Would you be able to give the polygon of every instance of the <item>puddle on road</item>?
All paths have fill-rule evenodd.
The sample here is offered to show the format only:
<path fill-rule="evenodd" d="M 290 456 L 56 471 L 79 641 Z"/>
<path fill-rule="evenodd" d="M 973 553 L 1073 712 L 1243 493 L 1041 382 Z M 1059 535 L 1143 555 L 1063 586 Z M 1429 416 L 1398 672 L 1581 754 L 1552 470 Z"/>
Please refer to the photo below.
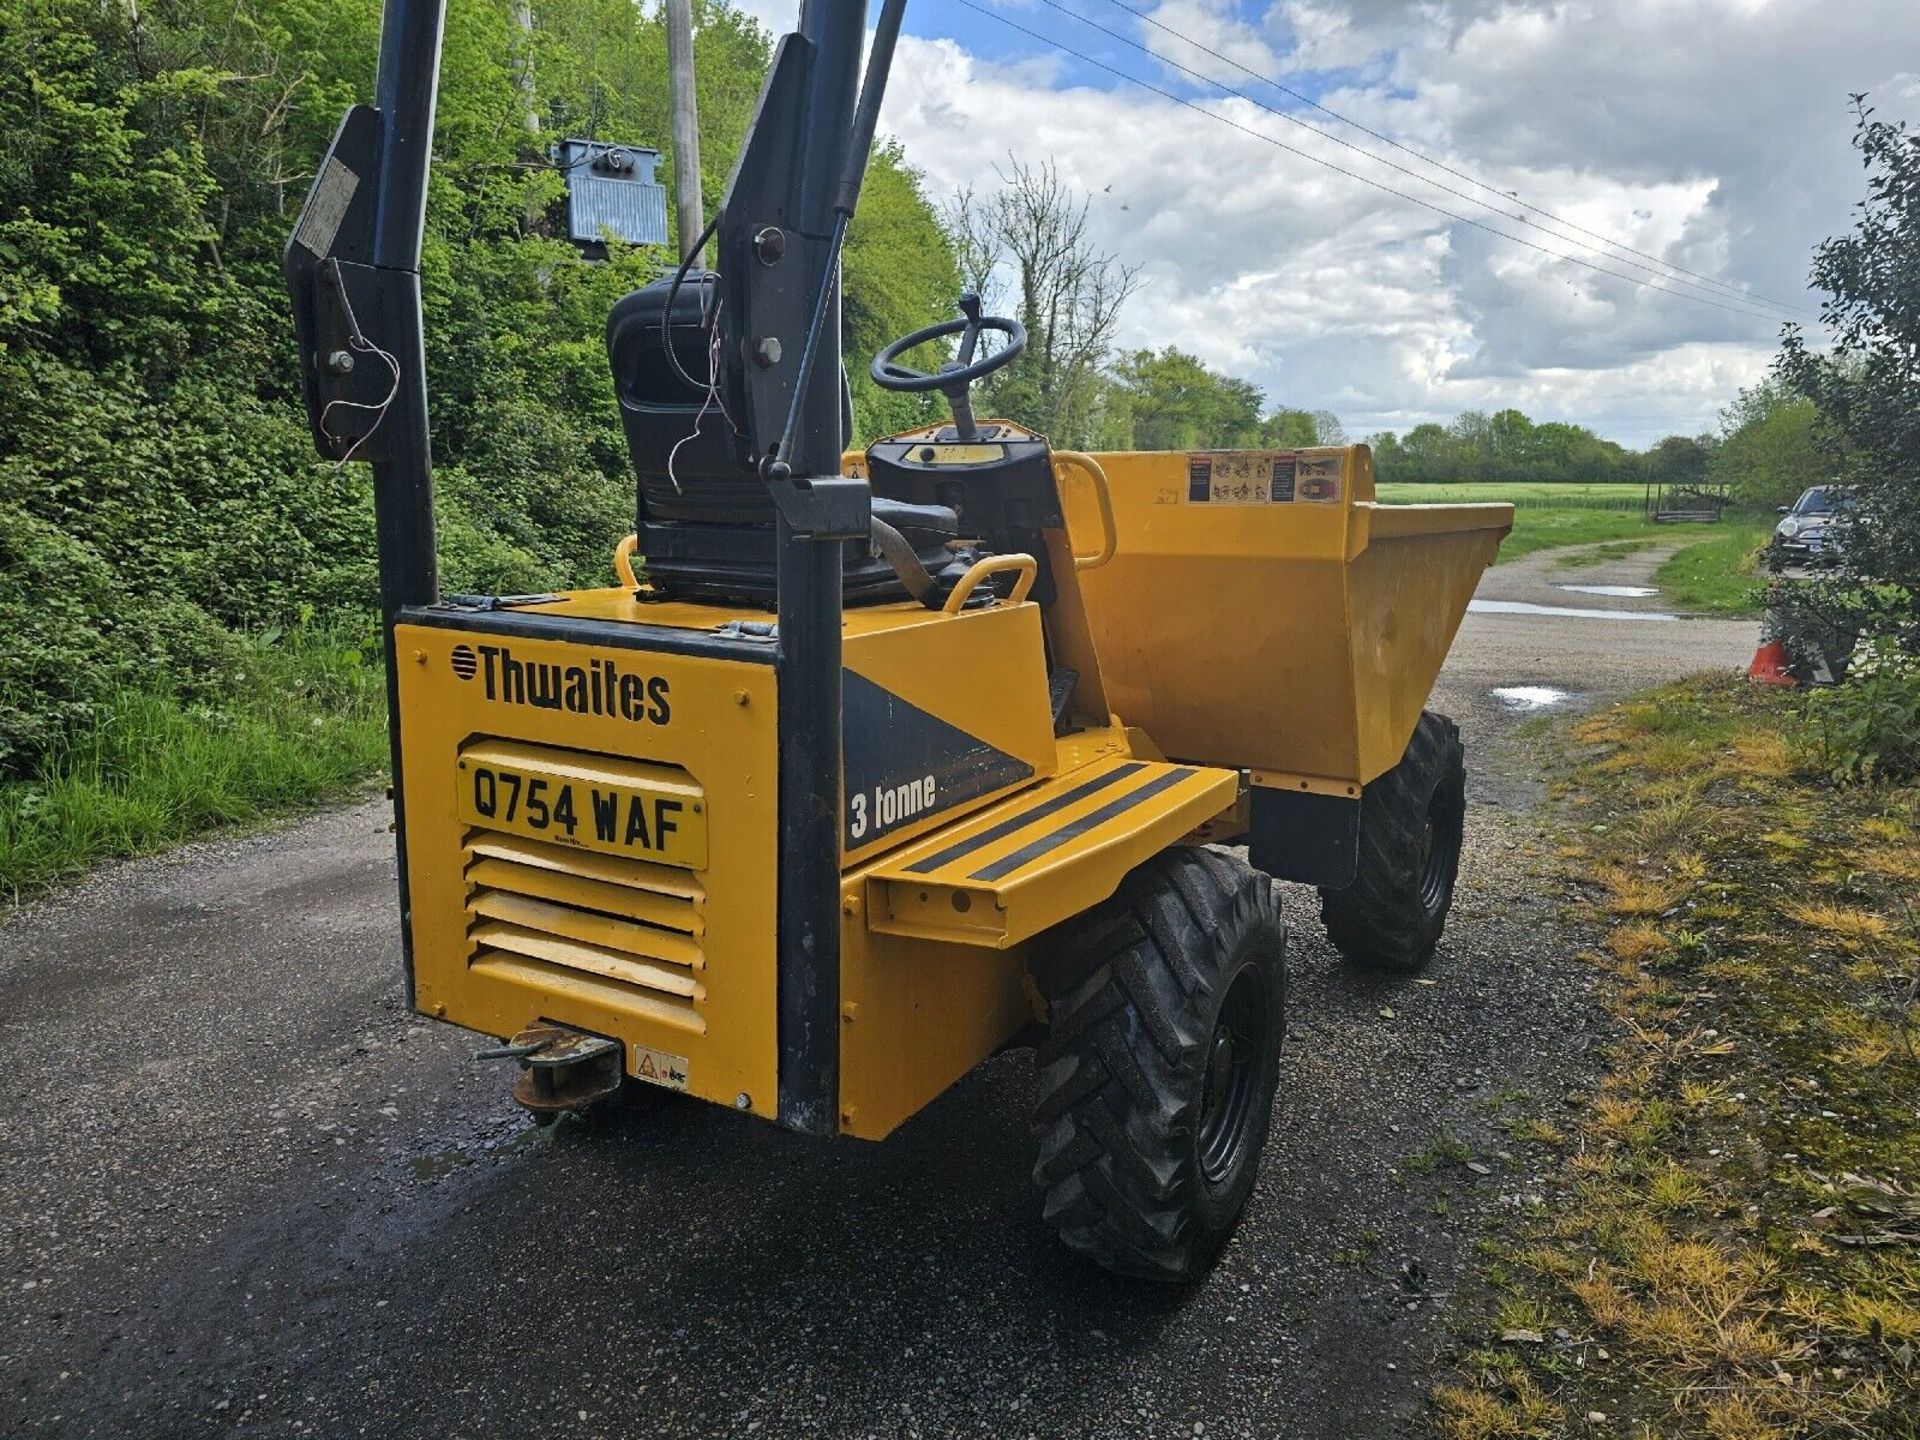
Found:
<path fill-rule="evenodd" d="M 1600 584 L 1559 584 L 1555 588 L 1569 592 L 1613 598 L 1651 598 L 1659 593 L 1656 587 Z"/>
<path fill-rule="evenodd" d="M 1528 712 L 1544 709 L 1571 699 L 1570 692 L 1546 686 L 1512 686 L 1494 688 L 1488 693 L 1505 708 L 1516 711 Z"/>
<path fill-rule="evenodd" d="M 466 1166 L 484 1161 L 509 1158 L 521 1150 L 550 1139 L 552 1131 L 531 1125 L 518 1111 L 474 1126 L 465 1138 L 407 1158 L 406 1165 L 416 1181 L 433 1183 Z"/>
<path fill-rule="evenodd" d="M 1627 621 L 1674 621 L 1679 618 L 1672 613 L 1549 606 L 1522 602 L 1475 599 L 1468 604 L 1469 613 L 1554 617 Z"/>

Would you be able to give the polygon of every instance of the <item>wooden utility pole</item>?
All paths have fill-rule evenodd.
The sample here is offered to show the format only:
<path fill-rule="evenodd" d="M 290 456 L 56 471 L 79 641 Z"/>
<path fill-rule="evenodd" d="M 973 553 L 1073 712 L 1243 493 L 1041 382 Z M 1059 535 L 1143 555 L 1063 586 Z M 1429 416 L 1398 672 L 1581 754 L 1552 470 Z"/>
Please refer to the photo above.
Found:
<path fill-rule="evenodd" d="M 530 135 L 538 135 L 541 125 L 535 88 L 534 65 L 534 18 L 531 0 L 515 0 L 512 17 L 521 33 L 517 54 L 512 63 L 514 82 L 524 105 L 523 124 Z"/>
<path fill-rule="evenodd" d="M 683 258 L 693 251 L 704 225 L 693 48 L 692 0 L 664 0 L 668 48 L 676 208 L 679 249 Z M 704 255 L 695 255 L 693 266 L 704 269 Z"/>

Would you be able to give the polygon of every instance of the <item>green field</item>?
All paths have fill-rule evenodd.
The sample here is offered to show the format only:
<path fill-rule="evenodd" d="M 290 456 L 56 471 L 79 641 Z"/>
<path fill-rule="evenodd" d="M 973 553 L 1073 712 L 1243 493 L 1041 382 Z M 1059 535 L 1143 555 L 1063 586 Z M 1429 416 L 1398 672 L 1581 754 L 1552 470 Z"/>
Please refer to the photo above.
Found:
<path fill-rule="evenodd" d="M 1567 508 L 1640 513 L 1644 509 L 1645 491 L 1640 484 L 1614 484 L 1571 482 L 1542 482 L 1534 483 L 1458 483 L 1440 484 L 1384 483 L 1377 486 L 1380 500 L 1389 504 L 1506 502 L 1521 510 Z"/>
<path fill-rule="evenodd" d="M 1654 581 L 1677 608 L 1700 613 L 1743 615 L 1755 613 L 1752 553 L 1767 539 L 1772 519 L 1733 512 L 1718 526 L 1657 526 L 1645 518 L 1643 486 L 1542 481 L 1537 483 L 1382 484 L 1379 499 L 1390 504 L 1508 502 L 1516 507 L 1514 528 L 1503 544 L 1496 563 L 1506 563 L 1546 550 L 1572 546 L 1606 545 L 1606 550 L 1568 556 L 1562 563 L 1570 567 L 1601 562 L 1652 544 L 1677 543 L 1684 547 L 1662 564 Z"/>
<path fill-rule="evenodd" d="M 1679 538 L 1672 527 L 1656 526 L 1639 512 L 1582 508 L 1516 508 L 1514 529 L 1502 545 L 1497 563 L 1509 562 L 1543 550 L 1605 542 L 1640 541 L 1646 543 Z"/>

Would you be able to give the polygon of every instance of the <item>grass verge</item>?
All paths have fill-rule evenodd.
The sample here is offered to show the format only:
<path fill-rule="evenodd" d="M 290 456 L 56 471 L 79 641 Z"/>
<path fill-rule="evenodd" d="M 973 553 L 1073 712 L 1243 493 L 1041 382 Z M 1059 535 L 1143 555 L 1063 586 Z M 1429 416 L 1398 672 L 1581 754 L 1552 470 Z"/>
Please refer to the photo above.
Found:
<path fill-rule="evenodd" d="M 386 761 L 384 673 L 351 646 L 306 637 L 280 645 L 254 644 L 229 700 L 193 705 L 174 697 L 134 691 L 120 693 L 93 726 L 28 779 L 0 782 L 0 902 L 13 902 L 83 871 L 101 859 L 150 852 L 214 826 L 252 821 L 327 800 L 379 771 Z"/>
<path fill-rule="evenodd" d="M 1815 751 L 1796 698 L 1725 679 L 1674 685 L 1581 722 L 1572 732 L 1578 760 L 1563 794 L 1570 818 L 1561 849 L 1618 1027 L 1603 1079 L 1555 1150 L 1555 1205 L 1533 1207 L 1492 1262 L 1493 1314 L 1457 1373 L 1434 1390 L 1441 1429 L 1454 1440 L 1582 1435 L 1767 1440 L 1799 1435 L 1920 1436 L 1920 837 L 1920 787 L 1829 789 L 1802 774 Z"/>
<path fill-rule="evenodd" d="M 1580 508 L 1548 509 L 1516 509 L 1514 528 L 1502 545 L 1496 563 L 1507 563 L 1542 550 L 1565 546 L 1634 541 L 1640 547 L 1668 535 L 1667 527 L 1656 527 L 1639 512 Z"/>
<path fill-rule="evenodd" d="M 1727 521 L 1722 532 L 1678 551 L 1657 570 L 1654 582 L 1677 609 L 1697 613 L 1738 616 L 1758 615 L 1765 606 L 1756 600 L 1763 578 L 1757 562 L 1773 528 L 1766 520 L 1737 518 Z"/>

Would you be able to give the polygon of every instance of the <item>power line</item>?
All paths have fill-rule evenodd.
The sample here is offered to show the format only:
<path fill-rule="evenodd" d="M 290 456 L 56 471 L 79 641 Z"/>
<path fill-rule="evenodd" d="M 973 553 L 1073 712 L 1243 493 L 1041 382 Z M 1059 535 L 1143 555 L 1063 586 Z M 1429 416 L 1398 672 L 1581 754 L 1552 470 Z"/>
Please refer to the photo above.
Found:
<path fill-rule="evenodd" d="M 1151 48 L 1053 0 L 1041 0 L 1045 5 L 1197 80 L 1243 100 L 1272 115 L 1440 191 L 1562 241 L 1593 251 L 1596 247 L 1575 237 L 1582 234 L 1620 251 L 1654 262 L 1652 267 L 1609 255 L 1603 257 L 1660 279 L 1692 289 L 1712 288 L 1712 292 L 1748 305 L 1762 305 L 1785 312 L 1788 317 L 1806 318 L 1810 312 L 1748 291 L 1636 249 L 1546 211 L 1394 141 L 1323 106 L 1117 0 L 1108 1 L 1190 45 L 1307 104 L 1433 166 L 1547 218 L 1575 235 L 1560 232 L 1520 215 L 1510 214 L 1477 196 L 1419 172 L 1254 97 L 1218 79 L 1154 52 Z"/>
<path fill-rule="evenodd" d="M 1670 288 L 1607 267 L 1575 255 L 1567 255 L 1393 187 L 1284 142 L 1047 37 L 972 0 L 956 0 L 961 5 L 1075 59 L 1272 146 L 1399 199 L 1539 253 L 1657 293 L 1665 294 L 1743 316 L 1773 322 L 1780 320 L 1777 315 Z"/>
<path fill-rule="evenodd" d="M 1758 300 L 1798 315 L 1809 315 L 1810 311 L 1737 287 L 1638 250 L 1525 201 L 1511 193 L 1427 155 L 1330 108 L 1317 101 L 1210 48 L 1122 0 L 1106 0 L 1113 5 L 1189 45 L 1232 66 L 1256 80 L 1429 165 L 1503 197 L 1526 209 L 1627 253 L 1655 261 L 1669 269 L 1719 287 L 1747 300 Z"/>

